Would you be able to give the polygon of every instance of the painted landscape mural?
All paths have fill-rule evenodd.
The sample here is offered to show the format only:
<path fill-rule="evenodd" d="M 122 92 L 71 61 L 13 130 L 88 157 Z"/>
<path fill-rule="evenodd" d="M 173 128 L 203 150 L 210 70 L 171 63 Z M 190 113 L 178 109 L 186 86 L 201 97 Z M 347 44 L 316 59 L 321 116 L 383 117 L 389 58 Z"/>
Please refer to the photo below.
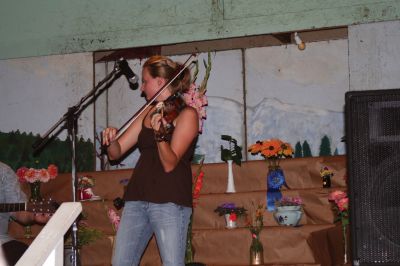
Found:
<path fill-rule="evenodd" d="M 246 153 L 247 146 L 259 140 L 271 138 L 279 138 L 292 144 L 296 151 L 296 156 L 319 156 L 323 145 L 322 155 L 345 154 L 344 144 L 341 140 L 343 136 L 343 116 L 344 94 L 348 89 L 348 49 L 346 40 L 310 43 L 305 51 L 301 51 L 294 45 L 211 52 L 212 67 L 206 94 L 208 98 L 207 115 L 202 133 L 199 137 L 196 150 L 196 155 L 204 155 L 206 163 L 221 162 L 220 153 L 220 146 L 225 144 L 220 135 L 230 135 L 236 139 Z M 16 116 L 8 117 L 3 115 L 0 131 L 7 135 L 13 132 L 32 132 L 33 136 L 44 133 L 63 113 L 70 106 L 74 104 L 91 89 L 92 80 L 89 54 L 75 54 L 61 57 L 68 65 L 65 73 L 61 74 L 60 70 L 63 66 L 59 56 L 27 59 L 4 60 L 0 62 L 0 71 L 6 69 L 11 73 L 0 77 L 0 88 L 7 92 L 1 99 L 3 113 L 7 113 L 7 106 Z M 119 128 L 145 103 L 138 90 L 134 91 L 130 90 L 126 80 L 122 78 L 114 81 L 112 85 L 90 105 L 79 119 L 79 130 L 78 135 L 85 147 L 81 152 L 85 153 L 85 165 L 96 165 L 96 169 L 132 168 L 138 157 L 138 152 L 134 151 L 122 161 L 109 166 L 104 157 L 99 155 L 100 147 L 97 137 L 103 129 L 109 125 Z M 103 79 L 112 68 L 112 62 L 95 64 L 94 74 L 96 83 Z M 203 52 L 199 56 L 199 73 L 197 83 L 201 82 L 205 73 L 203 61 L 207 62 L 208 54 Z M 129 60 L 129 65 L 140 78 L 140 71 L 145 59 Z M 186 61 L 187 55 L 171 57 L 180 62 Z M 250 160 L 261 159 L 244 153 L 244 158 Z M 55 101 L 45 100 L 49 90 Z M 11 144 L 3 142 L 1 149 L 7 150 Z M 16 165 L 11 159 L 9 153 L 4 160 Z M 67 142 L 65 134 L 61 134 L 58 139 Z M 16 83 L 19 87 L 14 92 L 9 92 Z M 35 69 L 28 67 L 30 61 L 34 62 Z M 32 93 L 32 86 L 41 88 Z M 25 79 L 15 83 L 17 77 Z M 40 114 L 29 110 L 40 110 Z M 69 161 L 64 163 L 67 170 Z M 92 145 L 92 149 L 88 149 L 86 145 Z M 18 149 L 17 154 L 25 152 Z M 24 106 L 19 109 L 12 106 Z M 65 154 L 64 160 L 69 160 Z M 309 67 L 300 67 L 305 64 Z"/>

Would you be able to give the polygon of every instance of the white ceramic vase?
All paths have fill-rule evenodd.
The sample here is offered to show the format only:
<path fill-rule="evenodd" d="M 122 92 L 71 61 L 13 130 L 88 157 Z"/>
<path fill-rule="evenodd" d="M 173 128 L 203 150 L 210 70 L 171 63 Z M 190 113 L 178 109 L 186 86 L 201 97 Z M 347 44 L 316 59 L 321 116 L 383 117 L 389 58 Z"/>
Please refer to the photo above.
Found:
<path fill-rule="evenodd" d="M 234 193 L 236 192 L 235 187 L 233 175 L 233 171 L 232 167 L 233 163 L 233 160 L 227 160 L 228 166 L 228 179 L 226 193 Z"/>
<path fill-rule="evenodd" d="M 302 216 L 301 206 L 281 206 L 276 208 L 276 213 L 275 211 L 274 216 L 276 220 L 280 225 L 289 226 L 297 226 Z"/>
<path fill-rule="evenodd" d="M 226 227 L 228 229 L 233 229 L 237 227 L 237 222 L 230 219 L 230 214 L 225 214 L 224 217 L 225 217 Z"/>

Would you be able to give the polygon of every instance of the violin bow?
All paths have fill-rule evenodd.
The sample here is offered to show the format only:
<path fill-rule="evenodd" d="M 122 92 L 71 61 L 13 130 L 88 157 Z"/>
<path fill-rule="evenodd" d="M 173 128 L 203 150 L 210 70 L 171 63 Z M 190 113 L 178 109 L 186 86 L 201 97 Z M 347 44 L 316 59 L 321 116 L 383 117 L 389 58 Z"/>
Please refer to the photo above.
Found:
<path fill-rule="evenodd" d="M 192 62 L 196 61 L 198 56 L 195 54 L 191 54 L 185 62 L 180 69 L 175 75 L 175 76 L 170 79 L 165 85 L 161 87 L 157 93 L 144 105 L 119 129 L 115 138 L 115 140 L 119 138 L 129 127 L 144 111 L 148 108 L 163 91 L 180 75 L 185 69 L 189 67 Z"/>

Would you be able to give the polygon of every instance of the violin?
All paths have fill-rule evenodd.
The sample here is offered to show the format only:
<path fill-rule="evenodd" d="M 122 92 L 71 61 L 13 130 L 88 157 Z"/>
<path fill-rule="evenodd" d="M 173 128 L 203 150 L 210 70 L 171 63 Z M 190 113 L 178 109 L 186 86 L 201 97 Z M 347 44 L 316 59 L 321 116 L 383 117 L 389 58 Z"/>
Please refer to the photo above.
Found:
<path fill-rule="evenodd" d="M 132 118 L 125 123 L 118 131 L 115 139 L 118 139 L 128 128 L 155 100 L 181 73 L 193 62 L 197 60 L 197 56 L 193 54 L 189 56 L 189 57 L 183 65 L 173 78 L 170 79 L 151 99 L 134 114 Z M 174 103 L 172 105 L 178 107 L 176 110 L 180 110 L 177 113 L 173 111 L 167 111 L 166 114 L 170 113 L 171 114 L 166 117 L 167 123 L 169 119 L 170 120 L 169 124 L 173 125 L 172 123 L 174 119 L 178 116 L 179 112 L 183 109 L 183 107 L 179 109 L 179 105 L 180 106 L 181 106 L 180 101 L 184 103 L 180 95 L 179 97 L 173 96 L 176 94 L 173 94 L 171 100 L 168 100 L 171 96 L 166 100 L 163 102 L 167 102 L 168 106 L 170 102 Z M 175 97 L 176 97 L 177 100 L 175 100 Z"/>
<path fill-rule="evenodd" d="M 162 102 L 158 102 L 156 105 L 156 110 L 150 115 L 158 114 L 156 113 L 161 114 L 161 115 L 167 123 L 162 127 L 161 126 L 160 130 L 159 134 L 164 135 L 170 134 L 173 128 L 174 128 L 173 121 L 177 118 L 179 114 L 186 106 L 186 104 L 182 97 L 182 96 L 179 92 L 170 96 L 165 100 Z"/>

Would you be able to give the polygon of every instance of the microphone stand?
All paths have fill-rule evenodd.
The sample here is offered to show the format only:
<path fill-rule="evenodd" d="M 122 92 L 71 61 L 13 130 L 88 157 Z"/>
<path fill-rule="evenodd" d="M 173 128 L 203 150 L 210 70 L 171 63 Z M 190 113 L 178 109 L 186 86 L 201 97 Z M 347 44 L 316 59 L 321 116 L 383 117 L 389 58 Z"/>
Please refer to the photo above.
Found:
<path fill-rule="evenodd" d="M 32 146 L 34 150 L 34 154 L 36 154 L 48 143 L 50 134 L 63 123 L 65 124 L 52 136 L 56 135 L 63 129 L 67 128 L 68 135 L 71 140 L 71 160 L 72 194 L 73 202 L 77 201 L 76 189 L 77 185 L 76 170 L 76 145 L 77 123 L 80 113 L 102 93 L 107 87 L 105 87 L 97 93 L 99 88 L 109 81 L 109 84 L 121 75 L 121 67 L 116 63 L 112 72 L 110 73 L 101 81 L 86 95 L 75 105 L 68 108 L 68 111 L 62 116 L 60 120 L 53 125 L 46 133 L 41 136 L 39 140 L 35 142 Z M 71 226 L 72 230 L 71 236 L 72 238 L 72 252 L 71 261 L 73 266 L 81 266 L 77 245 L 78 238 L 77 235 L 78 228 L 77 227 L 77 218 Z M 91 101 L 87 100 L 91 97 Z"/>

